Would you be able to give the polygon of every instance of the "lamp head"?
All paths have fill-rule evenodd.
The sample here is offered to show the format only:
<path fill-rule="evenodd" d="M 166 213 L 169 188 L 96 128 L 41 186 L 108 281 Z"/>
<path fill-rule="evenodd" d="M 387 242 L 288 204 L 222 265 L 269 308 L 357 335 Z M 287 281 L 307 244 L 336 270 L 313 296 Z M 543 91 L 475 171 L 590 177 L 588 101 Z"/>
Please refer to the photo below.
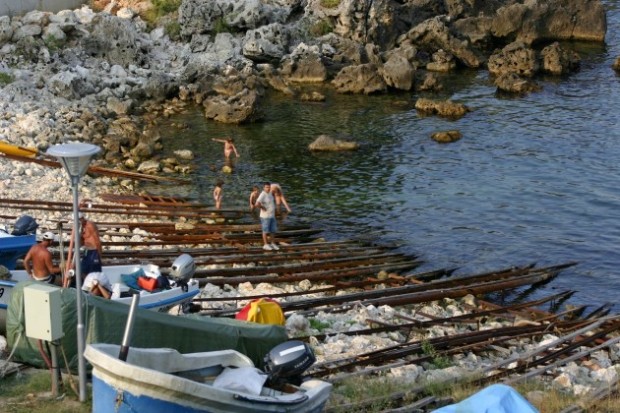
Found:
<path fill-rule="evenodd" d="M 88 168 L 91 158 L 101 150 L 101 147 L 91 144 L 77 142 L 79 143 L 69 143 L 54 145 L 48 149 L 47 154 L 56 157 L 63 166 L 71 178 L 73 179 L 82 177 Z"/>

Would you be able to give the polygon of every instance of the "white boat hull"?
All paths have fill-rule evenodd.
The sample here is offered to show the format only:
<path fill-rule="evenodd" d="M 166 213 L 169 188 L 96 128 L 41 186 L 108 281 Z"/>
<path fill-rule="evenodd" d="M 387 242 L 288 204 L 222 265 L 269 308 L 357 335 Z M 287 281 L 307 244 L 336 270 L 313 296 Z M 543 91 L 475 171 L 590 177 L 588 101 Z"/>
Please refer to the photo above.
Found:
<path fill-rule="evenodd" d="M 252 360 L 233 350 L 216 351 L 201 353 L 181 354 L 171 349 L 146 349 L 130 348 L 127 362 L 118 359 L 120 346 L 108 344 L 92 344 L 87 346 L 85 357 L 93 367 L 93 413 L 115 412 L 184 413 L 204 412 L 219 413 L 251 413 L 274 412 L 318 413 L 323 410 L 331 391 L 331 384 L 324 381 L 314 379 L 306 381 L 292 393 L 284 393 L 264 387 L 260 395 L 251 395 L 235 390 L 214 387 L 211 380 L 225 367 L 253 367 Z"/>
<path fill-rule="evenodd" d="M 197 280 L 192 279 L 187 282 L 187 286 L 174 285 L 171 289 L 152 292 L 140 290 L 140 307 L 160 311 L 164 311 L 175 305 L 181 304 L 190 300 L 199 293 L 199 284 Z M 0 280 L 0 310 L 6 310 L 10 301 L 11 291 L 17 282 L 32 280 L 24 270 L 15 270 L 11 272 L 12 276 L 10 280 Z M 124 284 L 121 279 L 121 275 L 134 273 L 142 267 L 141 265 L 118 265 L 114 266 L 103 266 L 103 272 L 107 277 L 112 285 L 117 284 Z M 112 297 L 114 301 L 126 304 L 131 304 L 131 297 Z"/>

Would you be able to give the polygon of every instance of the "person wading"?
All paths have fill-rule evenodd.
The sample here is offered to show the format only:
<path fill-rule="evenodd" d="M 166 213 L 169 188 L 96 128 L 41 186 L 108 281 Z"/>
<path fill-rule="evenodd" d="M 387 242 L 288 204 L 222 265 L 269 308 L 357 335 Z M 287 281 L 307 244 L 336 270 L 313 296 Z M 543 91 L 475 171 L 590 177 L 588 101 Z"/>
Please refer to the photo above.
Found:
<path fill-rule="evenodd" d="M 262 236 L 264 243 L 263 250 L 279 250 L 279 248 L 274 241 L 274 235 L 277 230 L 277 225 L 275 215 L 275 200 L 273 194 L 270 192 L 271 186 L 270 182 L 266 182 L 261 193 L 258 197 L 255 206 L 260 209 L 260 216 L 262 231 Z"/>

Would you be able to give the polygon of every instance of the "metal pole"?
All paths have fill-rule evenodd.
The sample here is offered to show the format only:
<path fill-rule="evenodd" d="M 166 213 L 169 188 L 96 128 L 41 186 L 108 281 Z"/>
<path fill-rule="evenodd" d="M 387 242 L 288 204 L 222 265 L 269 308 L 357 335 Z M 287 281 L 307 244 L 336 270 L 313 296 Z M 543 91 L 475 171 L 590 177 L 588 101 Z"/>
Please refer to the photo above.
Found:
<path fill-rule="evenodd" d="M 76 286 L 77 325 L 77 341 L 78 363 L 79 393 L 79 401 L 83 403 L 86 399 L 86 375 L 84 354 L 85 344 L 84 327 L 82 303 L 82 293 L 81 289 L 82 285 L 81 272 L 80 247 L 80 227 L 78 207 L 78 187 L 80 176 L 72 176 L 73 202 L 74 228 L 74 251 Z"/>
<path fill-rule="evenodd" d="M 132 299 L 125 330 L 119 354 L 119 359 L 126 362 L 129 349 L 135 316 L 135 311 L 139 304 L 140 294 L 133 294 Z"/>
<path fill-rule="evenodd" d="M 50 350 L 51 354 L 52 372 L 51 385 L 52 389 L 51 389 L 53 397 L 57 397 L 59 388 L 59 364 L 58 366 L 57 348 L 56 350 L 57 343 L 52 341 Z"/>

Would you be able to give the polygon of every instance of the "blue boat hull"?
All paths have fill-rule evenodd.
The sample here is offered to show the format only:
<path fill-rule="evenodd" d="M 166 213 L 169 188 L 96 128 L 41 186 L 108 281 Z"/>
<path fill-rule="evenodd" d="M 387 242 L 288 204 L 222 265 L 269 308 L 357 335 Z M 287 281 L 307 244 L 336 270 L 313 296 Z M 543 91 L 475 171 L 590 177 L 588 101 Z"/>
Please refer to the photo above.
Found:
<path fill-rule="evenodd" d="M 14 270 L 18 259 L 26 255 L 32 245 L 36 244 L 36 235 L 25 235 L 21 236 L 6 236 L 0 237 L 0 265 L 3 265 L 10 270 Z"/>
<path fill-rule="evenodd" d="M 135 395 L 127 391 L 121 390 L 117 390 L 99 378 L 93 376 L 92 383 L 93 400 L 92 407 L 92 413 L 107 413 L 111 412 L 120 413 L 134 413 L 138 412 L 161 413 L 204 413 L 208 410 L 199 410 L 161 399 L 157 399 L 144 395 Z"/>

